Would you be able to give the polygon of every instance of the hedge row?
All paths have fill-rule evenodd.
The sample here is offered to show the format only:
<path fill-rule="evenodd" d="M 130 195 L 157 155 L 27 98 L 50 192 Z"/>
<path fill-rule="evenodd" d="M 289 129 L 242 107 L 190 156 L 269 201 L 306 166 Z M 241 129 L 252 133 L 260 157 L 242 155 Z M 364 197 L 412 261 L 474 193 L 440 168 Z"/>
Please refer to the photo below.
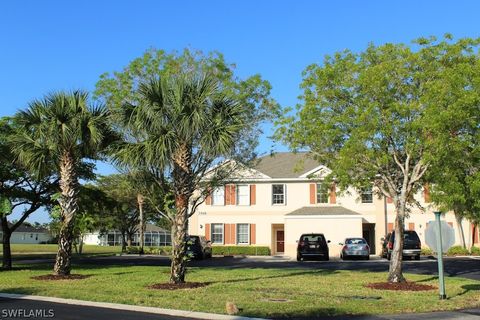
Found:
<path fill-rule="evenodd" d="M 446 254 L 449 256 L 459 256 L 468 255 L 479 256 L 480 254 L 480 247 L 472 247 L 470 252 L 468 249 L 467 249 L 457 245 L 458 246 L 453 246 L 448 250 Z M 422 255 L 432 255 L 434 254 L 433 250 L 427 247 L 422 247 L 421 252 Z"/>
<path fill-rule="evenodd" d="M 213 255 L 247 255 L 266 256 L 270 255 L 270 248 L 265 246 L 212 246 L 212 251 Z"/>
<path fill-rule="evenodd" d="M 212 255 L 249 255 L 266 256 L 270 255 L 270 248 L 263 246 L 212 246 Z M 159 247 L 144 247 L 144 254 L 171 255 L 172 248 L 171 246 L 163 246 Z M 126 252 L 129 254 L 140 254 L 140 247 L 131 247 L 127 247 Z"/>
<path fill-rule="evenodd" d="M 144 254 L 149 254 L 166 255 L 170 255 L 172 250 L 172 246 L 163 246 L 159 247 L 144 247 Z M 140 252 L 140 247 L 136 247 L 132 246 L 133 247 L 127 247 L 125 251 L 129 254 L 139 254 Z"/>
<path fill-rule="evenodd" d="M 476 256 L 480 255 L 480 248 L 478 247 L 472 247 L 470 252 L 468 249 L 464 248 L 461 246 L 453 246 L 447 251 L 447 255 L 451 256 L 462 255 L 472 255 Z"/>

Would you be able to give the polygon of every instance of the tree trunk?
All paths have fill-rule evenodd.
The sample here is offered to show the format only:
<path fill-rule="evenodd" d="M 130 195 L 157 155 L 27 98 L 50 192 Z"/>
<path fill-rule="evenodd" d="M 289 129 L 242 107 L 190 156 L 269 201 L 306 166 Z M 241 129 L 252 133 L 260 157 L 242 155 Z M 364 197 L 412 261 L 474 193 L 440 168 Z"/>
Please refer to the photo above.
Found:
<path fill-rule="evenodd" d="M 54 269 L 54 275 L 69 275 L 71 270 L 71 255 L 73 239 L 74 218 L 78 210 L 77 196 L 78 198 L 78 179 L 75 170 L 75 162 L 72 155 L 68 152 L 64 152 L 60 162 L 60 181 L 61 195 L 59 202 L 61 209 L 61 227 L 59 235 L 58 248 Z"/>
<path fill-rule="evenodd" d="M 3 244 L 2 243 L 3 249 L 3 255 L 2 268 L 5 270 L 11 270 L 12 268 L 12 264 L 11 247 L 10 243 L 11 235 L 11 231 L 8 227 L 8 222 L 6 218 L 7 217 L 2 217 L 1 221 L 2 223 L 2 230 L 3 234 L 2 238 Z"/>
<path fill-rule="evenodd" d="M 78 254 L 82 255 L 83 251 L 83 247 L 84 243 L 83 239 L 83 235 L 81 235 L 79 239 L 78 248 Z"/>
<path fill-rule="evenodd" d="M 402 202 L 397 209 L 397 213 L 395 223 L 395 235 L 393 249 L 391 256 L 390 264 L 389 269 L 388 282 L 397 283 L 406 281 L 403 275 L 402 267 L 403 255 L 404 233 L 404 224 L 405 210 L 405 206 Z"/>
<path fill-rule="evenodd" d="M 126 252 L 127 243 L 126 242 L 126 232 L 124 231 L 121 232 L 122 236 L 122 246 L 121 251 L 122 253 Z"/>
<path fill-rule="evenodd" d="M 170 283 L 174 283 L 176 284 L 185 282 L 185 277 L 187 260 L 186 251 L 187 223 L 186 224 L 187 217 L 186 212 L 178 212 L 182 209 L 179 208 L 172 227 L 172 255 L 171 270 Z"/>
<path fill-rule="evenodd" d="M 460 243 L 463 248 L 466 248 L 466 243 L 465 236 L 462 223 L 463 218 L 458 212 L 454 210 L 454 214 L 456 219 L 457 225 L 458 233 L 460 236 Z"/>
<path fill-rule="evenodd" d="M 130 247 L 132 246 L 133 240 L 133 236 L 129 231 L 127 234 L 127 246 Z"/>
<path fill-rule="evenodd" d="M 144 254 L 144 241 L 145 237 L 144 233 L 145 229 L 145 222 L 143 210 L 143 196 L 139 194 L 137 195 L 137 199 L 139 210 L 140 221 L 139 234 L 140 238 L 139 240 L 140 250 L 140 254 Z"/>
<path fill-rule="evenodd" d="M 191 148 L 186 144 L 182 144 L 177 150 L 173 157 L 174 166 L 173 167 L 173 185 L 175 201 L 175 215 L 172 226 L 172 257 L 170 283 L 185 283 L 185 275 L 187 267 L 186 242 L 188 227 L 188 212 L 189 200 L 192 192 L 191 161 Z"/>

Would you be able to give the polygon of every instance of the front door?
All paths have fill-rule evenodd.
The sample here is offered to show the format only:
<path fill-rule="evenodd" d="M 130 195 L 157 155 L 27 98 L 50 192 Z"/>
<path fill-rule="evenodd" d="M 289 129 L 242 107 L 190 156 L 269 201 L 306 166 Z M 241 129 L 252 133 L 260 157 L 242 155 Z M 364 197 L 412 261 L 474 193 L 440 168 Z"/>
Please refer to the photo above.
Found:
<path fill-rule="evenodd" d="M 277 230 L 276 233 L 276 252 L 279 253 L 283 253 L 284 251 L 284 230 Z"/>

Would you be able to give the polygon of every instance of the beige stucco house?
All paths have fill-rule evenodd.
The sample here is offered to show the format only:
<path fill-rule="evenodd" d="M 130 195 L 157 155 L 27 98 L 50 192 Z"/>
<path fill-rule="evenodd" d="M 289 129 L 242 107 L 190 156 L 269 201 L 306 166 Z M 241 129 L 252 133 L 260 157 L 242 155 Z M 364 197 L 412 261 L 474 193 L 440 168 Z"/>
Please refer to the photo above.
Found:
<path fill-rule="evenodd" d="M 322 181 L 331 172 L 328 168 L 307 157 L 305 153 L 290 153 L 286 152 L 262 157 L 254 167 L 241 169 L 235 176 L 231 183 L 213 190 L 189 221 L 189 233 L 206 236 L 215 245 L 246 245 L 269 246 L 273 255 L 296 256 L 296 242 L 302 233 L 322 232 L 330 242 L 330 256 L 338 256 L 341 247 L 339 243 L 346 237 L 364 237 L 370 245 L 372 254 L 379 254 L 381 250 L 381 239 L 387 232 L 392 230 L 394 225 L 394 205 L 387 199 L 379 198 L 370 190 L 360 193 L 351 187 L 343 193 Z M 418 200 L 425 210 L 413 209 L 405 224 L 407 228 L 417 232 L 424 246 L 426 224 L 434 218 L 432 206 L 429 202 L 429 194 L 427 189 L 417 195 Z M 460 238 L 454 215 L 448 212 L 443 218 L 455 228 L 457 244 Z M 469 222 L 464 220 L 463 227 L 468 246 L 473 231 Z M 478 230 L 476 239 L 478 243 Z"/>

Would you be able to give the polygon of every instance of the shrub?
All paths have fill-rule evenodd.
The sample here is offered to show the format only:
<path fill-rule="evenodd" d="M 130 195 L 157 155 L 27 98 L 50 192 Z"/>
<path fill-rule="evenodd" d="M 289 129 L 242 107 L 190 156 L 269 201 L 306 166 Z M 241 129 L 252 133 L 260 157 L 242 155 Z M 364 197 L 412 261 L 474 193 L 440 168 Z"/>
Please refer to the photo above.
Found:
<path fill-rule="evenodd" d="M 144 247 L 144 253 L 147 254 L 166 255 L 170 255 L 172 250 L 171 246 L 163 246 L 159 247 Z M 132 246 L 126 248 L 126 253 L 131 254 L 139 254 L 140 252 L 140 247 Z"/>
<path fill-rule="evenodd" d="M 212 246 L 212 254 L 215 255 L 250 255 L 265 256 L 270 255 L 270 248 L 263 246 Z"/>
<path fill-rule="evenodd" d="M 138 254 L 140 252 L 140 248 L 138 247 L 132 246 L 128 246 L 126 249 L 126 253 L 129 254 Z"/>
<path fill-rule="evenodd" d="M 470 254 L 468 250 L 469 249 L 464 248 L 461 246 L 453 246 L 448 250 L 447 255 L 451 256 L 460 255 L 468 255 Z"/>
<path fill-rule="evenodd" d="M 474 245 L 471 249 L 471 255 L 480 256 L 480 247 L 475 247 Z"/>
<path fill-rule="evenodd" d="M 431 249 L 428 247 L 422 247 L 421 250 L 421 255 L 429 256 L 433 255 L 433 253 L 432 249 Z"/>

